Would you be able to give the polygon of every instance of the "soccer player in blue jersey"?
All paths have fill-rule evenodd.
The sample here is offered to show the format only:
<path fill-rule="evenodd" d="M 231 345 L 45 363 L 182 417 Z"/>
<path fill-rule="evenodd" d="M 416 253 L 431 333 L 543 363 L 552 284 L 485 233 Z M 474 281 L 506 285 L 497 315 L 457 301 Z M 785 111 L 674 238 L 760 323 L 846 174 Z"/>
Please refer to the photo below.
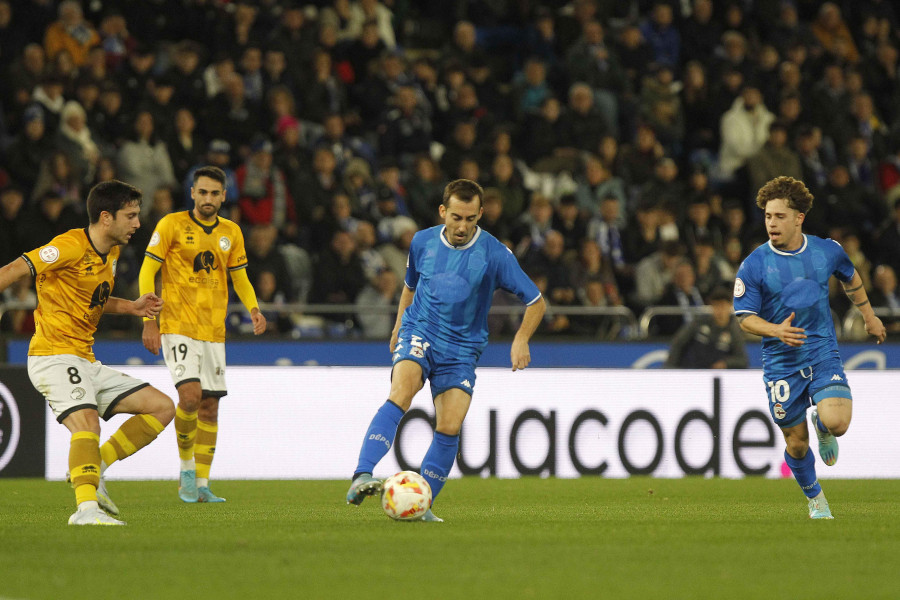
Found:
<path fill-rule="evenodd" d="M 852 396 L 839 354 L 828 298 L 829 279 L 833 274 L 841 282 L 847 295 L 864 317 L 866 331 L 880 343 L 886 338 L 886 328 L 872 310 L 860 276 L 838 242 L 802 233 L 802 224 L 813 204 L 813 197 L 803 183 L 790 177 L 781 176 L 770 181 L 758 191 L 757 204 L 764 212 L 769 242 L 758 247 L 742 263 L 737 274 L 734 290 L 734 308 L 744 331 L 763 337 L 763 373 L 772 419 L 782 430 L 786 443 L 785 460 L 807 498 L 810 519 L 832 519 L 831 511 L 816 477 L 814 456 L 809 450 L 809 434 L 806 418 L 807 409 L 812 403 L 811 420 L 818 439 L 820 457 L 826 465 L 834 465 L 838 457 L 837 438 L 847 431 L 852 415 Z"/>
<path fill-rule="evenodd" d="M 488 339 L 487 318 L 495 289 L 499 287 L 515 294 L 527 307 L 511 348 L 512 370 L 523 369 L 530 363 L 529 340 L 543 317 L 545 303 L 537 287 L 525 274 L 507 247 L 477 225 L 482 213 L 483 190 L 476 182 L 460 178 L 446 185 L 439 213 L 445 224 L 419 231 L 414 237 L 410 248 L 405 285 L 400 299 L 397 318 L 389 345 L 394 358 L 389 398 L 378 410 L 365 435 L 351 486 L 347 494 L 347 502 L 358 505 L 369 495 L 381 493 L 382 481 L 372 476 L 373 468 L 387 453 L 392 445 L 398 424 L 425 380 L 429 379 L 436 416 L 434 437 L 422 463 L 421 472 L 431 486 L 433 500 L 440 493 L 452 468 L 459 446 L 459 433 L 470 404 L 476 380 L 475 367 Z M 442 521 L 428 509 L 423 521 Z"/>

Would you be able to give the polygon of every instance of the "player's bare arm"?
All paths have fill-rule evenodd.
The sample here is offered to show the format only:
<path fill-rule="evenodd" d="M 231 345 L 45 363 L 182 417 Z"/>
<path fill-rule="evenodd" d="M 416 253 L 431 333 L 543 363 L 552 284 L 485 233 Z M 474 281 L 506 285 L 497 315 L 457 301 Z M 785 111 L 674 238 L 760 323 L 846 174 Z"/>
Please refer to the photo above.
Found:
<path fill-rule="evenodd" d="M 104 313 L 117 314 L 127 314 L 142 317 L 155 317 L 159 314 L 164 301 L 153 293 L 147 293 L 132 301 L 116 297 L 110 297 L 104 307 Z"/>
<path fill-rule="evenodd" d="M 511 362 L 513 371 L 526 368 L 530 362 L 530 356 L 529 341 L 543 318 L 546 308 L 546 303 L 542 297 L 526 308 L 523 320 L 515 336 L 511 348 Z"/>
<path fill-rule="evenodd" d="M 846 295 L 862 314 L 864 319 L 865 327 L 867 333 L 875 337 L 878 344 L 881 344 L 886 339 L 886 329 L 881 320 L 875 315 L 858 271 L 854 271 L 854 275 L 850 282 L 846 283 L 842 283 Z"/>
<path fill-rule="evenodd" d="M 24 258 L 21 257 L 14 260 L 0 269 L 0 293 L 19 279 L 30 274 L 30 270 L 27 263 Z"/>
<path fill-rule="evenodd" d="M 738 316 L 742 330 L 755 335 L 770 337 L 776 337 L 789 346 L 796 347 L 802 346 L 806 337 L 804 329 L 792 326 L 791 324 L 796 314 L 792 312 L 783 322 L 777 324 L 766 321 L 757 315 L 749 314 L 742 314 Z"/>
<path fill-rule="evenodd" d="M 389 345 L 390 352 L 393 353 L 399 338 L 399 332 L 403 315 L 406 310 L 411 304 L 413 300 L 415 292 L 404 285 L 399 302 L 397 316 L 390 340 Z"/>

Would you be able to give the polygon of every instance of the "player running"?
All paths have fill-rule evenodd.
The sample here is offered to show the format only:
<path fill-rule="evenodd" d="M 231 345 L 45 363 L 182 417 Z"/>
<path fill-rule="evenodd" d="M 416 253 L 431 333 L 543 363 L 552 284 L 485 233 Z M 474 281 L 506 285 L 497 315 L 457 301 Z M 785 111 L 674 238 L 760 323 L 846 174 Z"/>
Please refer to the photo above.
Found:
<path fill-rule="evenodd" d="M 416 233 L 410 247 L 405 285 L 400 299 L 397 318 L 389 346 L 394 358 L 389 398 L 378 410 L 366 432 L 351 486 L 346 497 L 348 503 L 358 505 L 369 495 L 381 493 L 382 481 L 372 476 L 373 468 L 387 453 L 393 442 L 399 422 L 425 381 L 429 379 L 436 415 L 434 438 L 422 462 L 421 473 L 431 485 L 433 499 L 437 498 L 452 468 L 459 446 L 459 433 L 471 401 L 476 379 L 475 366 L 488 340 L 487 316 L 495 289 L 499 287 L 517 295 L 527 308 L 511 349 L 512 371 L 526 368 L 530 361 L 529 341 L 545 312 L 545 303 L 536 285 L 525 275 L 513 254 L 500 242 L 476 225 L 482 214 L 483 189 L 473 181 L 462 179 L 448 183 L 438 212 L 445 223 Z M 429 509 L 423 517 L 424 521 L 442 521 Z"/>
<path fill-rule="evenodd" d="M 38 304 L 34 313 L 36 330 L 29 346 L 27 368 L 31 382 L 48 401 L 56 419 L 70 430 L 69 473 L 75 491 L 77 510 L 68 521 L 70 525 L 125 525 L 124 521 L 112 517 L 120 512 L 106 490 L 103 474 L 110 465 L 129 456 L 154 440 L 175 415 L 172 400 L 148 384 L 104 365 L 95 359 L 92 349 L 93 339 L 100 317 L 105 313 L 118 313 L 149 317 L 159 313 L 163 302 L 154 294 L 148 292 L 133 302 L 111 296 L 121 244 L 126 245 L 139 226 L 141 192 L 128 184 L 114 180 L 97 184 L 88 194 L 87 207 L 90 225 L 83 229 L 73 229 L 55 237 L 48 244 L 29 252 L 0 269 L 0 292 L 22 276 L 35 276 Z M 100 417 L 106 420 L 119 413 L 134 414 L 103 445 L 99 445 Z"/>
<path fill-rule="evenodd" d="M 157 324 L 156 317 L 145 319 L 142 338 L 146 349 L 157 355 L 161 348 L 179 397 L 175 418 L 176 436 L 180 459 L 179 497 L 185 502 L 225 502 L 209 489 L 209 477 L 216 446 L 219 399 L 226 395 L 225 372 L 225 320 L 228 302 L 228 274 L 240 299 L 250 313 L 256 336 L 266 331 L 266 319 L 259 310 L 256 295 L 246 273 L 248 263 L 241 230 L 234 222 L 217 216 L 226 195 L 226 173 L 217 167 L 207 166 L 194 171 L 191 193 L 194 203 L 193 210 L 168 214 L 160 220 L 149 242 L 139 277 L 140 291 L 154 291 L 156 273 L 162 268 L 162 296 L 165 303 Z"/>
<path fill-rule="evenodd" d="M 837 242 L 802 233 L 802 225 L 814 198 L 803 183 L 790 177 L 781 176 L 770 181 L 758 191 L 757 205 L 764 210 L 769 242 L 760 246 L 745 259 L 738 270 L 734 290 L 734 307 L 743 330 L 763 337 L 763 374 L 772 419 L 781 429 L 786 442 L 785 460 L 807 498 L 810 519 L 833 519 L 827 500 L 816 477 L 814 456 L 809 450 L 809 433 L 806 420 L 806 410 L 812 403 L 811 420 L 818 439 L 820 457 L 826 465 L 834 465 L 838 458 L 837 438 L 847 432 L 852 416 L 852 396 L 839 354 L 828 298 L 829 280 L 832 274 L 840 280 L 848 297 L 864 316 L 866 331 L 880 343 L 886 338 L 886 328 L 872 310 L 860 276 L 844 250 Z"/>

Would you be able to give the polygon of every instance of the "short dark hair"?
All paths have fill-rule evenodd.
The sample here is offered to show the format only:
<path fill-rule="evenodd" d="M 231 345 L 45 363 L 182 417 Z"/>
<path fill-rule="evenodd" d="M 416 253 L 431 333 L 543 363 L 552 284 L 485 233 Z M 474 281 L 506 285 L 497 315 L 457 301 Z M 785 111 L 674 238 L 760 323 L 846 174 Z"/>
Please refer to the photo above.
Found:
<path fill-rule="evenodd" d="M 142 201 L 142 192 L 134 186 L 118 180 L 110 180 L 96 184 L 90 191 L 87 200 L 87 209 L 90 223 L 94 224 L 99 221 L 101 213 L 105 211 L 113 215 L 127 205 L 134 203 L 141 207 Z"/>
<path fill-rule="evenodd" d="M 811 209 L 814 198 L 803 182 L 788 176 L 779 176 L 766 183 L 757 194 L 756 203 L 759 208 L 764 209 L 769 201 L 777 199 L 784 199 L 788 207 L 805 214 Z"/>
<path fill-rule="evenodd" d="M 467 203 L 477 198 L 481 207 L 484 195 L 484 191 L 480 185 L 473 181 L 466 179 L 458 179 L 448 183 L 444 190 L 442 202 L 445 208 L 449 207 L 450 198 L 454 196 L 458 199 Z"/>
<path fill-rule="evenodd" d="M 221 168 L 213 166 L 203 166 L 196 170 L 193 175 L 193 184 L 196 184 L 200 177 L 207 177 L 221 183 L 222 187 L 226 188 L 227 177 L 225 172 Z"/>

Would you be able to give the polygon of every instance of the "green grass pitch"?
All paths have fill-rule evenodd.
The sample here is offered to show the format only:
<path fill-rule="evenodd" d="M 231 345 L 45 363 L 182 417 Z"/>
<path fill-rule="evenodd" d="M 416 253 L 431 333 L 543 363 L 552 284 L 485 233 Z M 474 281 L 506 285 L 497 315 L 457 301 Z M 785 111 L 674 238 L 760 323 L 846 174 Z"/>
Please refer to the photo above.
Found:
<path fill-rule="evenodd" d="M 411 599 L 578 598 L 867 599 L 900 597 L 900 481 L 864 480 L 824 482 L 836 520 L 811 522 L 806 515 L 806 502 L 793 480 L 647 479 L 536 479 L 504 480 L 468 478 L 449 482 L 434 510 L 447 521 L 441 524 L 392 522 L 370 498 L 359 508 L 343 504 L 347 481 L 217 481 L 213 489 L 229 501 L 219 505 L 184 505 L 177 499 L 175 482 L 110 482 L 109 488 L 129 525 L 122 528 L 70 527 L 65 524 L 74 507 L 71 489 L 63 483 L 38 480 L 0 480 L 0 599 L 163 599 L 398 598 Z"/>

